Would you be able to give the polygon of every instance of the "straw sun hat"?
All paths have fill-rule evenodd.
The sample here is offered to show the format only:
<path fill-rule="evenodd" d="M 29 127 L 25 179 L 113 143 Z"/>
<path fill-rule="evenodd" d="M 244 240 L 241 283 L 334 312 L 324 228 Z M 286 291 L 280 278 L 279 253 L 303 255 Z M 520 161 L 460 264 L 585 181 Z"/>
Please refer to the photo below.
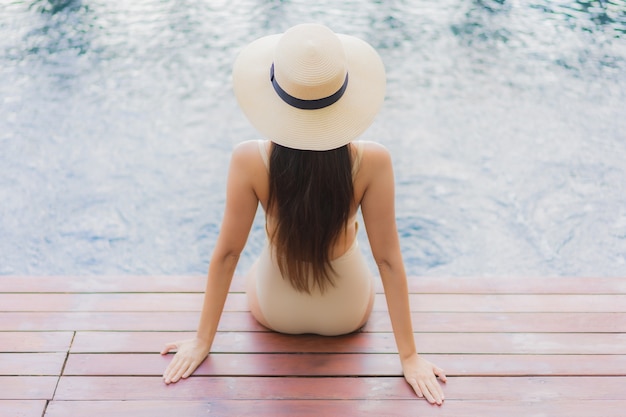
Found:
<path fill-rule="evenodd" d="M 242 110 L 253 126 L 263 135 L 274 142 L 289 148 L 304 150 L 331 150 L 347 144 L 363 133 L 373 121 L 383 102 L 385 93 L 385 70 L 381 59 L 375 50 L 365 41 L 348 35 L 336 34 L 326 27 L 318 24 L 302 24 L 288 29 L 285 33 L 263 37 L 252 42 L 241 51 L 235 62 L 233 70 L 233 82 L 235 95 Z"/>

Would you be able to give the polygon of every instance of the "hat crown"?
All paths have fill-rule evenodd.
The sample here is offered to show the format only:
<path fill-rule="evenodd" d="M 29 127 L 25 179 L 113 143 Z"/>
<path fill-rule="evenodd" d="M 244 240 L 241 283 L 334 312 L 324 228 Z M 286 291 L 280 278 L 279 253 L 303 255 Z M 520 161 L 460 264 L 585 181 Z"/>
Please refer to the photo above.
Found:
<path fill-rule="evenodd" d="M 318 100 L 332 95 L 338 91 L 344 83 L 347 71 L 346 58 L 342 43 L 338 37 L 328 28 L 322 25 L 314 24 L 303 24 L 291 28 L 285 32 L 276 46 L 274 57 L 274 74 L 276 81 L 282 89 L 292 96 L 302 100 Z"/>

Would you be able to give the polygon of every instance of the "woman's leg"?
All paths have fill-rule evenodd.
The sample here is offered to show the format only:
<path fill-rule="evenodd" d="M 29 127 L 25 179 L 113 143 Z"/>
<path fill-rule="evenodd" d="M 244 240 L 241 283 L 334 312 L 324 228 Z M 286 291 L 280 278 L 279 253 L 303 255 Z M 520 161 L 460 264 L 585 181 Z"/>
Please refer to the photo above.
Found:
<path fill-rule="evenodd" d="M 263 315 L 261 311 L 257 295 L 256 288 L 256 273 L 259 261 L 257 259 L 249 271 L 246 277 L 246 291 L 248 300 L 248 304 L 252 315 L 260 324 L 270 329 L 271 329 Z"/>
<path fill-rule="evenodd" d="M 366 274 L 370 276 L 370 292 L 368 304 L 362 319 L 360 323 L 357 328 L 357 330 L 361 329 L 368 321 L 372 311 L 373 307 L 375 294 L 373 278 L 371 274 L 367 265 L 366 265 L 364 270 Z M 355 221 L 355 235 L 358 233 L 359 227 L 359 223 Z M 360 261 L 363 262 L 362 254 L 359 252 Z M 355 237 L 355 244 L 359 245 L 356 239 L 356 235 Z"/>
<path fill-rule="evenodd" d="M 366 324 L 370 317 L 373 308 L 375 293 L 373 282 L 370 288 L 370 298 L 363 318 L 357 328 L 357 330 L 360 329 Z"/>

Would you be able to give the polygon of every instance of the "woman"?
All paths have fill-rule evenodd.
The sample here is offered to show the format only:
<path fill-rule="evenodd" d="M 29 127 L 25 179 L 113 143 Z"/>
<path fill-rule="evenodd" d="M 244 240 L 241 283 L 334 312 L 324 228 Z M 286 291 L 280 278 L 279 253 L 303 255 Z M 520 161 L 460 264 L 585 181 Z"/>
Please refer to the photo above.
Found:
<path fill-rule="evenodd" d="M 353 332 L 365 324 L 371 312 L 374 293 L 371 274 L 357 246 L 356 210 L 361 209 L 372 251 L 383 283 L 393 330 L 406 380 L 419 396 L 439 405 L 443 400 L 442 389 L 436 379 L 446 380 L 444 372 L 417 354 L 413 336 L 406 279 L 395 221 L 393 172 L 389 152 L 376 143 L 353 142 L 372 122 L 385 97 L 385 74 L 381 59 L 370 45 L 354 37 L 336 34 L 322 25 L 306 24 L 293 27 L 283 34 L 264 37 L 248 45 L 239 55 L 233 69 L 234 90 L 240 106 L 250 121 L 269 141 L 244 142 L 235 148 L 229 168 L 225 213 L 219 236 L 211 259 L 205 296 L 197 336 L 193 339 L 168 344 L 161 353 L 178 350 L 164 374 L 164 383 L 173 383 L 192 374 L 209 353 L 239 256 L 244 247 L 259 203 L 266 213 L 267 245 L 247 277 L 247 291 L 251 312 L 262 325 L 279 332 L 335 335 Z"/>

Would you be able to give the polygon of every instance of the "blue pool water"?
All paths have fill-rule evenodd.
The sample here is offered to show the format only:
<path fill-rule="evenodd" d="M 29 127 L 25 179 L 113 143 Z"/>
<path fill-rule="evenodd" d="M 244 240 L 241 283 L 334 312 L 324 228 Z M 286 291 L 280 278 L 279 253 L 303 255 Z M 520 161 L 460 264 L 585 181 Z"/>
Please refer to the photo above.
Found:
<path fill-rule="evenodd" d="M 388 71 L 388 91 L 384 109 L 364 139 L 380 141 L 392 151 L 396 166 L 397 218 L 408 272 L 412 275 L 467 276 L 626 276 L 626 0 L 475 0 L 369 1 L 138 0 L 119 2 L 104 0 L 36 0 L 0 2 L 0 274 L 205 274 L 222 214 L 226 170 L 231 149 L 239 141 L 259 138 L 238 110 L 231 91 L 230 68 L 239 48 L 261 35 L 280 32 L 295 24 L 312 20 L 366 39 L 380 51 Z M 238 270 L 247 270 L 264 242 L 263 221 L 260 210 Z"/>

